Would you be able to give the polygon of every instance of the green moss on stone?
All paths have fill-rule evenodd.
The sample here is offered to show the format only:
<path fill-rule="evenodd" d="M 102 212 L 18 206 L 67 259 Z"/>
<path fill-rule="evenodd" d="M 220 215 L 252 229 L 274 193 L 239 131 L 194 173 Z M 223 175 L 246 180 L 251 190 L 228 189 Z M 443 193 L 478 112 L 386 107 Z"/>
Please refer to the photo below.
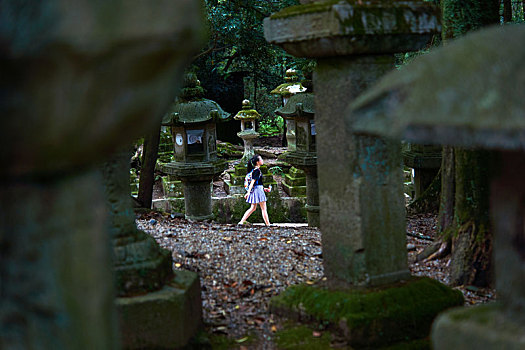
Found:
<path fill-rule="evenodd" d="M 461 292 L 452 289 L 430 278 L 415 278 L 409 282 L 387 287 L 365 290 L 328 290 L 313 286 L 301 285 L 289 287 L 286 291 L 271 300 L 271 308 L 274 313 L 308 320 L 334 328 L 343 334 L 350 340 L 353 346 L 381 346 L 412 339 L 425 338 L 429 333 L 431 324 L 437 314 L 450 307 L 463 305 L 463 297 Z"/>

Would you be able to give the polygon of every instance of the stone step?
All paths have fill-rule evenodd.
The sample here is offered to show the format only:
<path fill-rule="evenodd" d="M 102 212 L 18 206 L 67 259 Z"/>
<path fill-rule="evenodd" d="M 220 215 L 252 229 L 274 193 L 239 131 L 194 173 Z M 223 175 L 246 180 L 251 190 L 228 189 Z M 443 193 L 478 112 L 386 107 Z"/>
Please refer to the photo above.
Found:
<path fill-rule="evenodd" d="M 285 174 L 284 182 L 288 185 L 291 186 L 306 186 L 306 177 L 294 177 L 289 174 Z"/>
<path fill-rule="evenodd" d="M 288 194 L 289 196 L 294 197 L 302 197 L 306 196 L 306 186 L 290 186 L 284 182 L 282 183 L 284 192 Z"/>

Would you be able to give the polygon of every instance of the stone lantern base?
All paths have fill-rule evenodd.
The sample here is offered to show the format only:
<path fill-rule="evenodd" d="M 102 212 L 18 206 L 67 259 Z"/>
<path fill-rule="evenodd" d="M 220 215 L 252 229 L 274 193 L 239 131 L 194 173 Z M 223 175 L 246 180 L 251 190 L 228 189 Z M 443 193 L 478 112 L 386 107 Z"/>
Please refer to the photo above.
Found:
<path fill-rule="evenodd" d="M 200 286 L 198 275 L 193 272 L 181 270 L 175 272 L 175 277 L 160 290 L 143 295 L 117 298 L 116 302 L 121 328 L 121 342 L 124 349 L 173 349 L 185 346 L 202 326 Z"/>
<path fill-rule="evenodd" d="M 446 286 L 436 280 L 425 278 L 413 278 L 407 281 L 375 288 L 366 288 L 327 289 L 316 286 L 300 285 L 292 286 L 271 300 L 270 305 L 271 312 L 280 316 L 305 323 L 323 324 L 329 330 L 334 332 L 347 341 L 352 348 L 376 349 L 418 339 L 428 338 L 433 320 L 441 312 L 447 308 L 463 305 L 463 297 L 461 292 Z M 449 347 L 445 349 L 462 349 L 459 347 Z"/>

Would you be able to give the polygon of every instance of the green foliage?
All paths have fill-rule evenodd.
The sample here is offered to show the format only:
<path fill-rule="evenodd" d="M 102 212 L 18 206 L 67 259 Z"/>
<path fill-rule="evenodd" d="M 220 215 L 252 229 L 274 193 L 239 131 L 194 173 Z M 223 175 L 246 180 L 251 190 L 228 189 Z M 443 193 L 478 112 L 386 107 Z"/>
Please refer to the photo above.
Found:
<path fill-rule="evenodd" d="M 283 176 L 284 174 L 284 172 L 282 168 L 278 166 L 274 166 L 268 169 L 273 175 L 278 175 Z"/>
<path fill-rule="evenodd" d="M 284 130 L 284 119 L 278 115 L 273 117 L 268 117 L 262 120 L 259 124 L 258 132 L 263 136 L 274 136 L 282 134 Z"/>
<path fill-rule="evenodd" d="M 279 67 L 285 54 L 281 49 L 266 42 L 263 33 L 263 19 L 285 7 L 296 4 L 297 0 L 286 0 L 282 1 L 270 0 L 205 0 L 208 29 L 210 36 L 208 47 L 204 49 L 200 56 L 206 60 L 206 65 L 224 75 L 228 74 L 233 71 L 266 72 L 275 72 Z"/>

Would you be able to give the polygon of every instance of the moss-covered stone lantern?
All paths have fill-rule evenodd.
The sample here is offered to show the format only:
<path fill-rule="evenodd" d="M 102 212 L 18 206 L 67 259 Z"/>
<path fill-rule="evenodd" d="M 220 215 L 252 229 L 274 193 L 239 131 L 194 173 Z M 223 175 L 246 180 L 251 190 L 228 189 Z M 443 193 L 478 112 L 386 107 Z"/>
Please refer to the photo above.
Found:
<path fill-rule="evenodd" d="M 340 294 L 318 286 L 291 287 L 284 292 L 284 297 L 272 304 L 272 312 L 286 316 L 293 315 L 310 317 L 337 328 L 346 336 L 349 346 L 357 348 L 380 348 L 393 343 L 426 336 L 435 315 L 446 307 L 462 304 L 462 296 L 436 281 L 411 278 L 407 263 L 405 213 L 403 197 L 400 142 L 357 134 L 344 123 L 348 104 L 370 85 L 396 66 L 394 53 L 418 50 L 425 46 L 440 30 L 438 9 L 424 0 L 342 1 L 328 0 L 292 6 L 274 14 L 264 22 L 265 37 L 270 42 L 280 46 L 294 56 L 316 58 L 317 64 L 314 78 L 316 107 L 315 112 L 316 140 L 315 144 L 318 164 L 320 216 L 322 236 L 324 274 L 327 278 L 326 286 L 345 291 Z M 407 296 L 384 299 L 383 306 L 354 322 L 355 313 L 341 314 L 341 302 L 352 299 L 352 295 L 365 296 L 376 301 L 387 295 Z M 395 327 L 385 311 L 394 304 Z M 300 308 L 305 299 L 311 305 L 322 305 L 322 309 Z M 433 289 L 431 298 L 426 292 Z M 427 290 L 427 283 L 434 285 Z"/>
<path fill-rule="evenodd" d="M 319 194 L 317 172 L 316 135 L 314 115 L 315 117 L 315 105 L 312 80 L 308 79 L 312 77 L 309 73 L 302 85 L 310 92 L 298 93 L 290 97 L 285 106 L 274 112 L 292 123 L 293 127 L 296 132 L 296 149 L 290 150 L 281 156 L 283 160 L 304 171 L 306 175 L 307 210 L 309 226 L 319 226 Z"/>
<path fill-rule="evenodd" d="M 298 80 L 299 80 L 296 70 L 288 69 L 286 72 L 285 83 L 278 86 L 269 93 L 282 96 L 282 106 L 285 106 L 290 98 L 297 93 L 305 92 L 308 89 L 302 85 Z M 289 150 L 294 150 L 296 146 L 295 124 L 291 120 L 287 119 L 286 122 L 286 134 L 287 146 Z"/>
<path fill-rule="evenodd" d="M 203 98 L 204 92 L 195 74 L 188 74 L 185 79 L 185 84 L 180 96 L 172 105 L 163 120 L 163 125 L 170 126 L 174 144 L 174 161 L 159 166 L 162 171 L 182 180 L 184 189 L 185 207 L 185 217 L 192 220 L 204 220 L 213 218 L 211 207 L 211 181 L 215 175 L 220 174 L 227 166 L 226 162 L 217 158 L 216 141 L 216 123 L 226 120 L 231 116 L 222 110 L 216 102 Z"/>
<path fill-rule="evenodd" d="M 486 29 L 465 36 L 415 61 L 403 69 L 386 77 L 375 87 L 359 98 L 352 106 L 353 113 L 361 116 L 358 123 L 347 120 L 349 126 L 364 133 L 405 139 L 411 142 L 436 144 L 492 150 L 495 161 L 491 170 L 490 189 L 490 214 L 492 230 L 495 286 L 498 292 L 498 302 L 471 308 L 460 308 L 443 313 L 435 320 L 432 332 L 433 349 L 525 349 L 525 204 L 525 100 L 522 95 L 525 81 L 525 48 L 525 26 L 505 26 Z M 473 52 L 476 57 L 473 61 L 468 58 Z"/>
<path fill-rule="evenodd" d="M 256 120 L 260 119 L 260 115 L 252 106 L 251 102 L 247 99 L 242 101 L 242 108 L 234 117 L 235 120 L 239 120 L 241 123 L 241 131 L 237 135 L 243 140 L 244 144 L 244 152 L 241 161 L 242 164 L 247 163 L 249 159 L 254 156 L 253 141 L 260 136 L 259 135 L 256 130 Z"/>

